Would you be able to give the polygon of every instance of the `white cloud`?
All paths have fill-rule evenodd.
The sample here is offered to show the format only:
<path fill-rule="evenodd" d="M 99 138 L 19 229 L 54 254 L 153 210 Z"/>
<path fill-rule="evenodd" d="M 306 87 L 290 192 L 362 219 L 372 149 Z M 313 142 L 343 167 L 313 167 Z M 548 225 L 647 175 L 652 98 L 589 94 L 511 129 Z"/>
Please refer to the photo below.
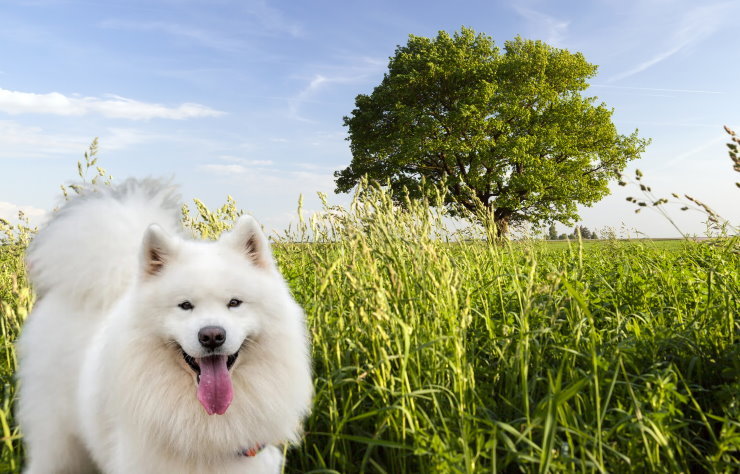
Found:
<path fill-rule="evenodd" d="M 18 205 L 8 202 L 0 201 L 0 218 L 12 223 L 18 222 L 19 211 L 23 213 L 29 220 L 32 225 L 38 225 L 46 219 L 48 212 L 42 209 L 27 205 Z"/>
<path fill-rule="evenodd" d="M 333 183 L 330 185 L 322 184 L 322 177 L 314 176 L 312 181 L 307 182 L 300 178 L 291 178 L 287 176 L 281 180 L 280 186 L 289 186 L 294 191 L 289 198 L 282 196 L 264 196 L 274 199 L 279 199 L 283 203 L 281 209 L 291 209 L 274 212 L 261 216 L 260 222 L 264 225 L 270 235 L 284 235 L 288 228 L 295 230 L 299 223 L 297 208 L 298 198 L 302 196 L 303 204 L 302 213 L 304 218 L 304 222 L 309 223 L 313 214 L 326 214 L 321 201 L 318 196 L 319 192 L 329 196 L 329 202 L 330 206 L 339 205 L 347 208 L 351 201 L 351 196 L 347 195 L 338 196 L 333 194 Z"/>
<path fill-rule="evenodd" d="M 239 175 L 247 173 L 248 168 L 242 165 L 236 164 L 208 164 L 200 166 L 204 171 L 219 175 Z"/>
<path fill-rule="evenodd" d="M 262 214 L 259 219 L 269 233 L 283 231 L 290 224 L 296 225 L 296 211 L 285 211 L 285 209 L 293 209 L 299 195 L 304 195 L 304 214 L 307 218 L 313 212 L 307 210 L 321 208 L 321 203 L 316 194 L 318 191 L 332 196 L 334 187 L 333 171 L 326 168 L 308 166 L 304 163 L 289 163 L 289 169 L 282 169 L 272 166 L 248 166 L 237 164 L 210 163 L 200 166 L 201 170 L 215 177 L 220 186 L 236 189 L 235 195 L 241 203 L 260 203 Z M 333 197 L 345 205 L 350 200 L 349 196 Z"/>
<path fill-rule="evenodd" d="M 257 160 L 249 159 L 228 155 L 223 155 L 218 158 L 230 164 L 213 163 L 201 165 L 200 169 L 210 174 L 220 176 L 240 176 L 249 174 L 252 175 L 268 172 L 269 173 L 273 171 L 271 167 L 274 161 L 268 160 Z"/>
<path fill-rule="evenodd" d="M 513 7 L 517 13 L 521 16 L 531 25 L 529 29 L 545 42 L 549 44 L 557 46 L 562 43 L 568 31 L 569 23 L 568 21 L 561 20 L 548 14 L 518 5 L 514 5 Z"/>
<path fill-rule="evenodd" d="M 256 0 L 249 2 L 245 2 L 244 8 L 248 14 L 255 18 L 263 30 L 272 33 L 286 33 L 294 37 L 301 37 L 304 33 L 301 25 L 284 17 L 280 11 L 272 7 L 264 0 Z"/>
<path fill-rule="evenodd" d="M 252 49 L 250 43 L 239 38 L 226 36 L 216 29 L 204 29 L 174 22 L 157 20 L 153 21 L 131 21 L 119 19 L 108 19 L 99 23 L 100 27 L 109 29 L 143 31 L 161 33 L 212 49 L 229 52 L 241 52 Z M 271 6 L 264 0 L 251 0 L 234 3 L 238 6 L 239 11 L 233 12 L 233 17 L 242 24 L 240 35 L 282 36 L 286 34 L 295 38 L 301 37 L 305 34 L 302 27 L 299 23 L 285 17 L 281 11 Z"/>
<path fill-rule="evenodd" d="M 289 117 L 303 122 L 312 123 L 316 123 L 315 121 L 304 117 L 300 114 L 301 105 L 307 102 L 317 102 L 314 98 L 323 89 L 331 84 L 350 84 L 364 81 L 367 77 L 366 73 L 351 76 L 339 75 L 329 77 L 322 74 L 315 74 L 306 86 L 293 97 L 288 99 L 289 107 Z"/>
<path fill-rule="evenodd" d="M 300 108 L 301 104 L 311 99 L 323 85 L 331 81 L 330 79 L 320 74 L 316 74 L 310 81 L 308 85 L 303 89 L 294 97 L 289 100 L 289 116 L 296 120 L 309 123 L 315 123 L 314 121 L 303 117 L 300 113 Z"/>
<path fill-rule="evenodd" d="M 672 22 L 667 22 L 666 27 L 671 29 L 663 35 L 669 39 L 661 45 L 663 49 L 631 68 L 610 78 L 609 82 L 618 81 L 642 72 L 670 58 L 680 52 L 706 39 L 725 26 L 731 21 L 736 4 L 732 2 L 719 3 L 701 6 L 689 9 L 679 9 L 683 14 Z M 667 10 L 661 9 L 662 13 Z"/>
<path fill-rule="evenodd" d="M 91 142 L 91 137 L 77 137 L 48 133 L 40 127 L 29 127 L 13 121 L 0 121 L 0 158 L 27 158 L 54 155 L 68 155 L 73 152 L 76 156 L 83 152 Z"/>
<path fill-rule="evenodd" d="M 650 59 L 639 64 L 635 67 L 614 76 L 609 79 L 609 81 L 617 81 L 642 72 L 672 56 L 683 49 L 688 43 L 677 45 L 656 55 Z"/>
<path fill-rule="evenodd" d="M 0 158 L 32 158 L 47 157 L 56 155 L 75 156 L 81 155 L 88 147 L 94 136 L 73 136 L 51 132 L 41 127 L 24 125 L 14 121 L 0 120 Z M 181 141 L 181 138 L 130 128 L 108 128 L 103 132 L 99 134 L 100 145 L 106 150 L 119 150 L 143 143 L 157 141 Z"/>
<path fill-rule="evenodd" d="M 196 28 L 169 22 L 160 21 L 140 22 L 117 20 L 107 20 L 100 23 L 101 28 L 122 30 L 151 31 L 163 33 L 175 37 L 183 38 L 189 42 L 198 44 L 205 47 L 217 50 L 237 52 L 245 49 L 247 44 L 239 40 L 225 37 L 213 31 L 208 31 Z"/>
<path fill-rule="evenodd" d="M 359 84 L 366 83 L 370 80 L 382 76 L 382 71 L 386 70 L 387 62 L 380 59 L 368 57 L 357 57 L 349 55 L 340 57 L 339 64 L 324 65 L 319 68 L 324 72 L 308 74 L 299 79 L 309 82 L 294 95 L 286 98 L 289 107 L 288 118 L 309 123 L 317 123 L 313 120 L 305 117 L 301 113 L 301 107 L 307 103 L 321 104 L 323 102 L 316 98 L 328 88 L 336 85 Z"/>
<path fill-rule="evenodd" d="M 720 135 L 712 138 L 682 153 L 675 155 L 668 159 L 663 161 L 662 166 L 656 166 L 654 170 L 659 171 L 666 169 L 675 169 L 678 164 L 687 160 L 690 158 L 697 158 L 700 160 L 707 160 L 708 151 L 711 150 L 715 151 L 724 149 L 721 145 L 727 141 L 726 136 L 722 136 Z M 716 155 L 721 158 L 722 163 L 726 161 L 721 153 Z M 708 155 L 711 157 L 713 153 Z"/>
<path fill-rule="evenodd" d="M 331 192 L 334 186 L 333 170 L 319 168 L 302 163 L 291 164 L 292 168 L 302 168 L 300 169 L 284 170 L 271 166 L 260 165 L 230 164 L 212 163 L 201 165 L 200 169 L 210 174 L 237 179 L 243 184 L 247 184 L 253 189 L 261 189 L 267 191 L 271 194 L 277 191 L 291 190 L 293 192 L 308 192 L 312 193 L 316 191 Z M 261 163 L 269 164 L 273 162 L 256 160 L 251 163 Z M 248 159 L 243 161 L 248 164 Z"/>
<path fill-rule="evenodd" d="M 24 114 L 46 114 L 68 116 L 78 116 L 92 114 L 97 114 L 110 118 L 120 118 L 134 120 L 146 120 L 156 118 L 174 119 L 178 120 L 201 117 L 213 117 L 223 115 L 224 113 L 199 104 L 191 103 L 185 103 L 175 107 L 168 107 L 160 104 L 143 102 L 118 96 L 109 96 L 105 98 L 67 96 L 57 92 L 41 94 L 0 89 L 0 111 L 13 115 Z"/>
<path fill-rule="evenodd" d="M 261 160 L 247 159 L 230 155 L 223 155 L 219 157 L 219 158 L 225 161 L 236 163 L 240 163 L 244 165 L 255 166 L 268 166 L 273 164 L 273 161 L 269 160 Z"/>
<path fill-rule="evenodd" d="M 98 137 L 102 147 L 107 150 L 117 150 L 147 142 L 160 141 L 173 141 L 174 137 L 170 137 L 136 129 L 128 128 L 109 128 Z"/>

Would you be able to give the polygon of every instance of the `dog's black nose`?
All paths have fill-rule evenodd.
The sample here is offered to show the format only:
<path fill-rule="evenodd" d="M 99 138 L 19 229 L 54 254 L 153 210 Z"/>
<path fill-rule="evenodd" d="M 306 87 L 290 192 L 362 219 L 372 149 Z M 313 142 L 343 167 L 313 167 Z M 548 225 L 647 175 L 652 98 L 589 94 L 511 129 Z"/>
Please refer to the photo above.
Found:
<path fill-rule="evenodd" d="M 224 328 L 216 326 L 208 326 L 200 329 L 198 333 L 198 339 L 201 345 L 204 347 L 212 350 L 220 346 L 225 342 L 226 336 L 226 332 Z"/>

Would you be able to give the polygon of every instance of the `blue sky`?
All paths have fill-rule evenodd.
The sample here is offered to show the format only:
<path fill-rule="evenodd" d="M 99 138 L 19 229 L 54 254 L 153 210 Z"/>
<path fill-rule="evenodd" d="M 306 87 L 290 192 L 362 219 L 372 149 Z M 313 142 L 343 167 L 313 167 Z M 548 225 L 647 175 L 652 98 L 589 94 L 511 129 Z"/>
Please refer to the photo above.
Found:
<path fill-rule="evenodd" d="M 725 124 L 740 130 L 740 2 L 671 0 L 515 1 L 428 1 L 108 0 L 2 0 L 0 10 L 0 217 L 10 218 L 21 208 L 38 221 L 58 203 L 60 184 L 75 179 L 76 163 L 93 137 L 100 136 L 101 164 L 118 180 L 131 176 L 175 176 L 185 199 L 200 198 L 211 206 L 220 205 L 228 193 L 270 229 L 281 229 L 294 215 L 299 194 L 304 194 L 308 211 L 321 208 L 315 192 L 329 193 L 329 202 L 345 204 L 348 195 L 333 196 L 333 171 L 347 166 L 351 158 L 342 117 L 351 113 L 357 93 L 369 93 L 378 84 L 397 45 L 405 44 L 409 34 L 434 37 L 439 30 L 455 31 L 464 25 L 492 36 L 498 46 L 517 35 L 580 52 L 600 69 L 588 92 L 615 109 L 613 120 L 623 134 L 636 129 L 654 141 L 636 165 L 657 194 L 688 193 L 706 202 L 736 224 L 740 219 L 737 188 L 726 150 Z M 624 198 L 632 193 L 613 185 L 614 194 L 582 212 L 582 223 L 590 228 L 627 226 L 653 237 L 677 235 L 668 222 L 650 211 L 636 215 Z M 682 213 L 676 208 L 671 213 L 685 232 L 702 233 L 701 215 Z"/>

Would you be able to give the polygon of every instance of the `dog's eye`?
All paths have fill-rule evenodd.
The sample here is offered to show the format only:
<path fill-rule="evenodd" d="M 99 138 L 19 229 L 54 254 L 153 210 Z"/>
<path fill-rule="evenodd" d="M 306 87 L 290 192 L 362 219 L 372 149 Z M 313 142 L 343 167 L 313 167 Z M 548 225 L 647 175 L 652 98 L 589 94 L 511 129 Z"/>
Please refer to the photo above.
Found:
<path fill-rule="evenodd" d="M 177 305 L 183 310 L 192 310 L 194 307 L 192 303 L 186 300 L 179 304 Z"/>
<path fill-rule="evenodd" d="M 240 306 L 242 303 L 242 301 L 238 299 L 234 298 L 228 302 L 227 307 L 232 308 L 234 308 Z"/>

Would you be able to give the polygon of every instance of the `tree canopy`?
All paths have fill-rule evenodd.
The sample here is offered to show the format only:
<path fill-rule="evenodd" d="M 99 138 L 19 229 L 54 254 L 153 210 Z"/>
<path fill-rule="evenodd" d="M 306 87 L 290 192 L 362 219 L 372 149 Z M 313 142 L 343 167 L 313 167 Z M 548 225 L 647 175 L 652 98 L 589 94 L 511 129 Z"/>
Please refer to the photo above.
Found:
<path fill-rule="evenodd" d="M 421 195 L 425 186 L 443 184 L 449 191 L 446 203 L 453 212 L 460 214 L 487 210 L 502 234 L 507 233 L 510 224 L 529 221 L 535 224 L 556 221 L 567 223 L 578 218 L 577 204 L 591 205 L 609 193 L 608 182 L 624 169 L 628 161 L 638 158 L 649 141 L 639 138 L 637 131 L 627 136 L 619 134 L 611 120 L 613 111 L 595 98 L 581 95 L 598 69 L 580 54 L 518 37 L 506 42 L 502 53 L 490 37 L 465 28 L 451 36 L 442 30 L 434 39 L 410 35 L 407 45 L 397 47 L 382 81 L 370 95 L 358 94 L 352 114 L 344 119 L 351 143 L 352 161 L 348 167 L 335 172 L 337 192 L 349 192 L 363 176 L 388 184 L 396 197 Z"/>

